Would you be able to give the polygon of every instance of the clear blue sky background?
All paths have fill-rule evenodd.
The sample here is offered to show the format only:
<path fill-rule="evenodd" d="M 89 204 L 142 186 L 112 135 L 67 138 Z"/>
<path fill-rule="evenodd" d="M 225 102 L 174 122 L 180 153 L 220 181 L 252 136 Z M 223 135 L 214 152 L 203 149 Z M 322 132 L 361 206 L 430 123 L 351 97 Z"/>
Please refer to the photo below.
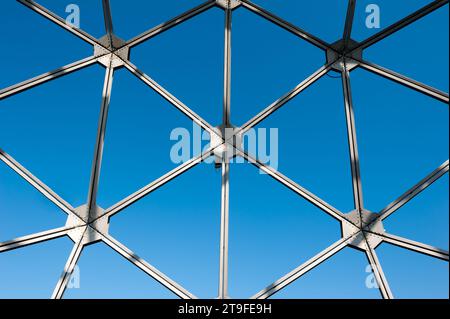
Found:
<path fill-rule="evenodd" d="M 104 74 L 104 67 L 95 65 L 0 102 L 0 146 L 75 207 L 85 204 L 95 140 Z M 448 106 L 425 96 L 357 68 L 351 75 L 365 204 L 368 210 L 379 211 L 448 158 Z M 231 166 L 230 241 L 230 296 L 249 297 L 340 238 L 340 224 L 249 164 L 235 164 Z M 110 234 L 200 298 L 213 298 L 217 296 L 220 207 L 220 172 L 203 163 L 111 219 Z M 279 170 L 343 212 L 352 210 L 352 193 L 341 79 L 326 76 L 258 126 L 279 129 Z M 170 160 L 170 131 L 177 126 L 192 129 L 192 122 L 124 69 L 115 73 L 99 193 L 99 205 L 106 208 L 175 167 Z M 232 122 L 239 126 L 307 77 L 326 61 L 322 51 L 240 7 L 233 15 Z M 131 61 L 213 125 L 221 123 L 223 72 L 223 10 L 213 9 L 133 49 Z M 91 47 L 17 2 L 9 0 L 0 2 L 0 35 L 2 39 L 0 89 L 91 55 Z M 448 5 L 365 51 L 366 59 L 448 92 Z M 86 248 L 80 260 L 81 288 L 67 290 L 65 298 L 170 298 L 175 297 L 101 242 Z M 0 254 L 0 298 L 49 298 L 73 245 L 69 238 L 63 238 L 42 244 Z M 64 225 L 66 216 L 0 162 L 0 241 Z M 347 248 L 275 296 L 289 298 L 379 298 L 379 291 L 365 287 L 367 261 L 363 253 Z M 376 250 L 395 296 L 401 298 L 449 298 L 448 263 L 384 244 Z M 448 250 L 449 207 L 448 174 L 385 221 L 386 231 Z M 258 4 L 329 42 L 337 41 L 342 35 L 347 1 L 254 0 Z M 128 39 L 199 4 L 202 0 L 128 1 L 111 0 L 115 31 L 118 36 Z M 387 26 L 430 2 L 426 0 L 358 0 L 353 36 L 359 42 L 377 31 L 365 28 L 365 5 L 376 2 L 380 7 L 382 28 Z M 81 10 L 81 28 L 97 37 L 104 35 L 101 1 L 83 0 L 39 0 L 42 4 L 64 17 L 66 4 L 77 3 Z"/>

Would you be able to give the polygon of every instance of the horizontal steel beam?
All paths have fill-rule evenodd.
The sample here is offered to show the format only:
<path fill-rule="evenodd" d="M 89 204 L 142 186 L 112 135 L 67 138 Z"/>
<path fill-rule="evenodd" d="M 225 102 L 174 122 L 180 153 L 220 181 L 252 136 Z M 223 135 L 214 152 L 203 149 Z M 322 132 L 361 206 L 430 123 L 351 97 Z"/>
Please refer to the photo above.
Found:
<path fill-rule="evenodd" d="M 293 89 L 279 99 L 274 102 L 254 117 L 245 123 L 241 128 L 239 132 L 243 134 L 249 130 L 257 125 L 265 119 L 284 105 L 296 97 L 296 96 L 316 82 L 331 70 L 331 66 L 335 62 L 328 64 L 321 67 L 310 76 L 303 81 L 299 84 Z"/>
<path fill-rule="evenodd" d="M 420 193 L 449 171 L 449 162 L 448 160 L 414 186 L 403 194 L 397 199 L 391 203 L 385 208 L 379 212 L 381 220 L 384 220 Z"/>
<path fill-rule="evenodd" d="M 319 48 L 323 50 L 334 50 L 331 45 L 309 33 L 282 19 L 282 18 L 276 16 L 268 11 L 248 0 L 241 0 L 242 5 L 249 10 L 255 13 L 269 21 L 279 26 L 297 36 L 305 40 Z"/>
<path fill-rule="evenodd" d="M 196 299 L 196 297 L 182 287 L 177 283 L 162 273 L 157 269 L 138 256 L 112 237 L 108 235 L 103 235 L 102 240 L 109 246 L 137 267 L 139 268 L 159 283 L 171 291 L 179 297 L 185 299 Z"/>
<path fill-rule="evenodd" d="M 103 45 L 94 37 L 80 29 L 76 28 L 68 23 L 63 19 L 52 12 L 46 8 L 32 0 L 16 0 L 18 1 L 46 18 L 59 26 L 67 30 L 81 39 L 88 43 L 92 45 L 99 45 L 103 47 Z"/>
<path fill-rule="evenodd" d="M 52 71 L 43 74 L 33 78 L 14 85 L 4 89 L 0 90 L 0 100 L 29 89 L 39 85 L 58 78 L 89 66 L 97 62 L 97 57 L 92 56 L 67 65 Z"/>
<path fill-rule="evenodd" d="M 399 247 L 401 247 L 413 251 L 433 257 L 447 261 L 449 261 L 449 252 L 443 249 L 442 249 L 404 238 L 387 233 L 377 234 L 375 235 L 382 237 L 383 241 Z"/>
<path fill-rule="evenodd" d="M 423 7 L 406 17 L 393 24 L 377 33 L 365 40 L 360 43 L 354 50 L 364 49 L 369 47 L 382 40 L 392 34 L 400 30 L 436 10 L 443 6 L 449 2 L 448 0 L 437 0 Z"/>
<path fill-rule="evenodd" d="M 308 272 L 318 266 L 325 261 L 330 258 L 337 253 L 347 246 L 349 238 L 343 238 L 338 241 L 321 252 L 298 267 L 256 294 L 250 299 L 266 299 L 279 291 L 295 281 Z"/>
<path fill-rule="evenodd" d="M 74 208 L 68 203 L 59 196 L 44 183 L 41 181 L 4 151 L 0 149 L 0 160 L 2 161 L 19 175 L 26 181 L 43 195 L 57 206 L 66 213 L 69 214 L 74 213 Z"/>
<path fill-rule="evenodd" d="M 180 24 L 215 6 L 216 2 L 215 0 L 210 0 L 178 16 L 174 18 L 167 22 L 161 24 L 145 32 L 126 42 L 124 46 L 129 46 L 130 48 L 135 46 L 139 44 Z"/>
<path fill-rule="evenodd" d="M 0 253 L 8 251 L 43 242 L 62 237 L 67 235 L 68 231 L 74 227 L 69 227 L 65 226 L 67 227 L 62 227 L 33 234 L 17 238 L 4 242 L 0 242 Z"/>
<path fill-rule="evenodd" d="M 446 93 L 432 87 L 424 84 L 388 69 L 372 63 L 365 61 L 361 61 L 355 60 L 362 68 L 371 72 L 398 83 L 422 93 L 434 98 L 440 101 L 449 104 L 449 95 Z"/>

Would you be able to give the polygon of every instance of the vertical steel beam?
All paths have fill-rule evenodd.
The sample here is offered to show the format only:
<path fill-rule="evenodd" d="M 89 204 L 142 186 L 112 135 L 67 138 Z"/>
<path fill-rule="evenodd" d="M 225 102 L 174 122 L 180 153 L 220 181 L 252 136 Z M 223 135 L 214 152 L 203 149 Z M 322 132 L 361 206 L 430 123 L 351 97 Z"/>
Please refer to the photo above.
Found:
<path fill-rule="evenodd" d="M 231 89 L 231 54 L 232 56 L 231 47 L 231 36 L 232 14 L 232 10 L 228 8 L 225 11 L 225 30 L 224 53 L 224 84 L 223 107 L 223 127 L 230 127 L 230 111 Z"/>
<path fill-rule="evenodd" d="M 363 201 L 362 186 L 360 174 L 359 156 L 358 151 L 357 143 L 355 122 L 351 89 L 349 72 L 344 61 L 343 64 L 342 75 L 342 79 L 344 95 L 344 99 L 346 116 L 348 140 L 350 155 L 353 190 L 353 193 L 355 209 L 360 213 L 363 208 Z"/>
<path fill-rule="evenodd" d="M 90 216 L 91 212 L 95 211 L 96 205 L 98 186 L 103 153 L 105 136 L 108 113 L 109 109 L 112 86 L 114 70 L 112 66 L 113 59 L 111 54 L 110 58 L 109 65 L 106 69 L 104 81 L 104 86 L 102 96 L 102 101 L 98 126 L 97 138 L 94 153 L 94 157 L 92 165 L 91 176 L 88 194 L 87 207 L 89 214 L 89 222 L 96 216 Z"/>
<path fill-rule="evenodd" d="M 354 16 L 356 4 L 356 0 L 349 0 L 348 3 L 347 13 L 346 18 L 343 36 L 344 42 L 344 49 L 346 52 L 348 45 L 349 41 L 351 38 Z"/>
<path fill-rule="evenodd" d="M 110 1 L 108 0 L 102 0 L 104 18 L 105 28 L 109 41 L 109 45 L 111 49 L 114 49 L 113 36 L 113 24 L 111 12 Z"/>
<path fill-rule="evenodd" d="M 227 153 L 228 148 L 226 148 L 222 157 L 221 204 L 221 218 L 220 241 L 220 255 L 219 278 L 219 299 L 224 299 L 228 297 L 228 239 L 229 217 L 229 172 L 230 168 L 229 161 L 229 157 Z M 231 36 L 232 10 L 228 7 L 225 11 L 225 36 L 224 45 L 225 49 L 224 56 L 224 85 L 223 108 L 223 128 L 231 127 L 230 114 L 231 84 Z"/>
<path fill-rule="evenodd" d="M 229 225 L 229 164 L 224 158 L 224 162 L 222 162 L 222 178 L 221 201 L 221 218 L 220 241 L 220 254 L 219 295 L 219 299 L 224 299 L 228 297 L 228 247 Z"/>

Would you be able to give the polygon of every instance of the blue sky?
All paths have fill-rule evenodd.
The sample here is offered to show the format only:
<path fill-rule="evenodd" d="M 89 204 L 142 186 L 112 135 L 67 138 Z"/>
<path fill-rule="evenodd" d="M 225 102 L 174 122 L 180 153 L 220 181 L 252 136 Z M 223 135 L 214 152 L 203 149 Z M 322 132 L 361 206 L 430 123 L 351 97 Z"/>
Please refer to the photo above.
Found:
<path fill-rule="evenodd" d="M 75 207 L 86 203 L 105 68 L 95 65 L 0 102 L 0 146 Z M 448 159 L 448 105 L 357 68 L 351 75 L 365 205 L 372 211 L 380 210 Z M 339 223 L 249 164 L 232 164 L 230 176 L 230 296 L 248 298 L 340 238 Z M 201 164 L 111 219 L 110 234 L 200 298 L 215 298 L 217 294 L 220 214 L 220 172 L 211 165 Z M 279 170 L 341 211 L 348 212 L 353 209 L 352 190 L 341 80 L 333 74 L 321 79 L 257 127 L 279 129 Z M 175 167 L 169 156 L 173 142 L 169 138 L 172 129 L 182 127 L 192 130 L 192 122 L 125 69 L 115 72 L 98 200 L 99 206 L 107 208 Z M 295 86 L 325 63 L 325 52 L 240 7 L 233 13 L 232 122 L 239 126 Z M 223 11 L 217 7 L 212 9 L 134 48 L 131 53 L 131 61 L 213 125 L 221 124 L 223 81 Z M 91 47 L 17 2 L 9 0 L 0 3 L 0 35 L 7 48 L 0 51 L 2 65 L 0 89 L 91 55 Z M 366 59 L 448 92 L 448 9 L 448 5 L 365 51 Z M 171 298 L 175 297 L 104 244 L 100 243 L 85 249 L 80 259 L 81 289 L 67 289 L 66 298 Z M 50 242 L 0 254 L 0 298 L 49 298 L 72 247 L 71 239 L 62 238 Z M 64 225 L 66 216 L 7 167 L 0 162 L 0 241 Z M 362 252 L 347 248 L 275 296 L 279 298 L 379 298 L 379 291 L 365 287 L 367 260 Z M 448 263 L 382 243 L 377 252 L 395 296 L 401 298 L 449 298 Z M 385 221 L 386 231 L 448 250 L 449 207 L 447 174 Z M 347 1 L 254 0 L 257 4 L 331 43 L 342 37 Z M 199 4 L 201 0 L 129 1 L 111 0 L 115 33 L 126 40 Z M 385 27 L 427 4 L 429 0 L 357 1 L 353 37 L 358 42 L 379 31 L 365 28 L 365 5 L 376 2 L 381 8 L 381 26 Z M 101 1 L 81 0 L 39 0 L 41 4 L 64 17 L 66 4 L 77 3 L 81 10 L 81 28 L 97 37 L 104 35 Z"/>

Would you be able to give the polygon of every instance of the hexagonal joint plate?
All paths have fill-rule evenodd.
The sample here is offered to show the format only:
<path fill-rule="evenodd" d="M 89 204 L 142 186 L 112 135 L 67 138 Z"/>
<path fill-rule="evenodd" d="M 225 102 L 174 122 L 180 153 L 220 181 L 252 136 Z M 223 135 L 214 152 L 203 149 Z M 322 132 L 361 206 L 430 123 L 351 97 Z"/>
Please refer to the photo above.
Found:
<path fill-rule="evenodd" d="M 234 9 L 241 5 L 241 1 L 237 0 L 216 0 L 217 5 L 224 9 Z"/>
<path fill-rule="evenodd" d="M 381 219 L 378 219 L 379 215 L 364 209 L 360 214 L 356 209 L 345 215 L 348 220 L 346 220 L 341 222 L 342 232 L 344 238 L 354 237 L 349 241 L 349 245 L 360 250 L 367 250 L 369 247 L 375 249 L 382 241 L 382 237 L 378 236 L 385 232 Z"/>
<path fill-rule="evenodd" d="M 240 129 L 234 126 L 226 127 L 222 125 L 215 128 L 216 134 L 211 134 L 211 142 L 210 144 L 212 148 L 218 147 L 214 152 L 216 166 L 220 165 L 224 160 L 228 162 L 235 156 L 235 148 L 241 150 L 242 150 L 242 134 L 239 133 Z M 219 147 L 217 146 L 222 145 Z"/>
<path fill-rule="evenodd" d="M 342 72 L 344 68 L 344 63 L 349 71 L 353 70 L 358 66 L 358 62 L 355 60 L 362 60 L 362 55 L 363 53 L 361 49 L 353 50 L 360 44 L 352 39 L 350 39 L 346 47 L 343 39 L 337 41 L 331 45 L 332 49 L 328 49 L 326 53 L 327 64 L 332 63 L 332 69 L 338 72 Z"/>
<path fill-rule="evenodd" d="M 97 206 L 89 212 L 88 211 L 87 205 L 83 205 L 75 209 L 75 214 L 70 214 L 67 219 L 66 226 L 75 227 L 68 232 L 68 236 L 75 242 L 81 241 L 83 245 L 90 244 L 102 240 L 102 234 L 107 235 L 109 230 L 109 220 L 108 216 L 104 216 L 97 219 L 95 219 L 99 216 L 103 215 L 104 211 L 103 209 Z"/>
<path fill-rule="evenodd" d="M 98 57 L 97 61 L 105 67 L 109 67 L 111 61 L 111 67 L 115 68 L 123 66 L 125 61 L 129 60 L 129 47 L 125 45 L 125 41 L 119 38 L 114 35 L 112 36 L 113 42 L 113 47 L 111 47 L 109 37 L 107 34 L 98 40 L 102 45 L 94 45 L 94 56 Z M 120 49 L 114 49 L 118 47 Z"/>

